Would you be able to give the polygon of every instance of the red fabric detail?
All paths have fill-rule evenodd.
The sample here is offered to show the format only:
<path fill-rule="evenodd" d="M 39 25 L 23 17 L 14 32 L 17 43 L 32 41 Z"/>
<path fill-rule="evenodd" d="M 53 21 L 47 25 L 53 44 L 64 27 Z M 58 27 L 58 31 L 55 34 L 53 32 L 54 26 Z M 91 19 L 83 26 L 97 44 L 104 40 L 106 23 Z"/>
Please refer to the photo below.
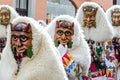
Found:
<path fill-rule="evenodd" d="M 97 75 L 93 75 L 90 77 L 95 78 L 101 76 L 99 74 Z"/>
<path fill-rule="evenodd" d="M 66 52 L 63 56 L 62 59 L 63 64 L 66 65 L 67 65 L 64 59 L 65 58 L 70 61 L 69 53 Z"/>
<path fill-rule="evenodd" d="M 111 77 L 111 73 L 109 73 L 107 77 Z"/>
<path fill-rule="evenodd" d="M 90 68 L 91 72 L 95 72 L 99 70 L 97 69 L 96 66 L 94 62 L 92 62 Z"/>
<path fill-rule="evenodd" d="M 115 56 L 119 63 L 120 61 L 119 57 L 120 57 L 118 53 L 117 54 L 117 49 L 115 48 L 114 50 Z"/>
<path fill-rule="evenodd" d="M 89 80 L 89 77 L 86 76 L 86 80 Z"/>

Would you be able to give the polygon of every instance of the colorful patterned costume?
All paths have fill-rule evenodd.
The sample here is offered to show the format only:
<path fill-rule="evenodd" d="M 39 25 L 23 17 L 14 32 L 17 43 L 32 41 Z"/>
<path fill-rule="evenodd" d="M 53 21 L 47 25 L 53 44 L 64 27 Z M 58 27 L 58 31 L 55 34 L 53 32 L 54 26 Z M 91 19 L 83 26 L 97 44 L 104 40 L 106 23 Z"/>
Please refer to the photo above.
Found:
<path fill-rule="evenodd" d="M 119 19 L 120 15 L 120 6 L 119 5 L 115 5 L 111 7 L 106 11 L 107 17 L 109 21 L 113 28 L 114 32 L 114 37 L 112 41 L 113 42 L 114 50 L 114 55 L 117 60 L 116 67 L 116 76 L 117 74 L 116 80 L 119 80 L 120 78 L 120 17 Z"/>

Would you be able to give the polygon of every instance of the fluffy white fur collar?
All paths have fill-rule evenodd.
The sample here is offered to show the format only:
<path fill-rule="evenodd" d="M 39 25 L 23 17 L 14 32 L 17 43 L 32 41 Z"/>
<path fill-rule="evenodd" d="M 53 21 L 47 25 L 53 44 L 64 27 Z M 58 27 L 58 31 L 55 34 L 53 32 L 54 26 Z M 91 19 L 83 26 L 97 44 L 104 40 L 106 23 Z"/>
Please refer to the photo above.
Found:
<path fill-rule="evenodd" d="M 115 5 L 111 7 L 106 11 L 107 17 L 111 25 L 112 25 L 111 12 L 113 10 L 116 8 L 119 8 L 120 10 L 120 5 Z M 117 26 L 112 26 L 114 31 L 114 37 L 116 37 L 120 38 L 120 26 L 116 27 Z"/>
<path fill-rule="evenodd" d="M 86 39 L 91 39 L 95 41 L 105 41 L 113 38 L 113 31 L 111 26 L 107 19 L 107 18 L 103 9 L 103 8 L 96 3 L 94 2 L 84 2 L 79 8 L 77 13 L 76 16 L 77 21 L 82 25 L 82 29 L 84 30 L 84 34 Z M 83 27 L 83 6 L 88 6 L 97 7 L 98 9 L 96 15 L 96 28 L 91 28 L 90 31 L 87 27 Z"/>

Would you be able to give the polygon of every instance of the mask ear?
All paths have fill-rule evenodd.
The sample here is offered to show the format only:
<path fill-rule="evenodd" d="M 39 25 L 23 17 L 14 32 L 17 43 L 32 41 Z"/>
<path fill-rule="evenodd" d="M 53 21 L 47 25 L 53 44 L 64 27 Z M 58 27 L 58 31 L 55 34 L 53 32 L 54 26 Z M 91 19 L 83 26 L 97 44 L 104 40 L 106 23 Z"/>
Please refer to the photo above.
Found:
<path fill-rule="evenodd" d="M 59 28 L 59 23 L 60 22 L 56 21 L 56 28 Z"/>
<path fill-rule="evenodd" d="M 11 22 L 10 24 L 11 30 L 14 31 L 14 26 Z"/>
<path fill-rule="evenodd" d="M 72 29 L 74 29 L 74 21 L 72 24 Z"/>
<path fill-rule="evenodd" d="M 30 22 L 27 26 L 27 32 L 30 33 L 31 31 L 31 27 Z"/>
<path fill-rule="evenodd" d="M 97 12 L 98 8 L 95 8 L 95 15 Z"/>

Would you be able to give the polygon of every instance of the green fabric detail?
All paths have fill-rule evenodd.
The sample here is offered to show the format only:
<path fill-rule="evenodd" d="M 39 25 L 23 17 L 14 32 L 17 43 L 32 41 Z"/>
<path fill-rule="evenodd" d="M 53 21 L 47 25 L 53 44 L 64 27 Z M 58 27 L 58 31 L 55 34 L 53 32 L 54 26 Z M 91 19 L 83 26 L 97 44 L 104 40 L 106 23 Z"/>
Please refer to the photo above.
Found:
<path fill-rule="evenodd" d="M 80 72 L 79 70 L 78 72 L 78 65 L 79 67 L 78 63 L 75 69 L 74 68 L 75 76 L 78 77 L 79 77 L 81 73 Z"/>
<path fill-rule="evenodd" d="M 69 42 L 68 44 L 68 48 L 72 48 L 72 46 L 73 42 Z"/>
<path fill-rule="evenodd" d="M 97 69 L 100 69 L 100 61 L 99 61 L 95 64 Z"/>
<path fill-rule="evenodd" d="M 33 55 L 32 47 L 31 47 L 27 49 L 27 57 L 31 58 Z"/>
<path fill-rule="evenodd" d="M 100 56 L 103 50 L 102 47 L 96 47 L 96 51 L 99 56 Z"/>
<path fill-rule="evenodd" d="M 59 43 L 58 45 L 58 40 L 56 40 L 54 41 L 55 47 L 58 47 Z"/>
<path fill-rule="evenodd" d="M 11 49 L 14 54 L 14 47 L 12 46 L 11 45 Z"/>

